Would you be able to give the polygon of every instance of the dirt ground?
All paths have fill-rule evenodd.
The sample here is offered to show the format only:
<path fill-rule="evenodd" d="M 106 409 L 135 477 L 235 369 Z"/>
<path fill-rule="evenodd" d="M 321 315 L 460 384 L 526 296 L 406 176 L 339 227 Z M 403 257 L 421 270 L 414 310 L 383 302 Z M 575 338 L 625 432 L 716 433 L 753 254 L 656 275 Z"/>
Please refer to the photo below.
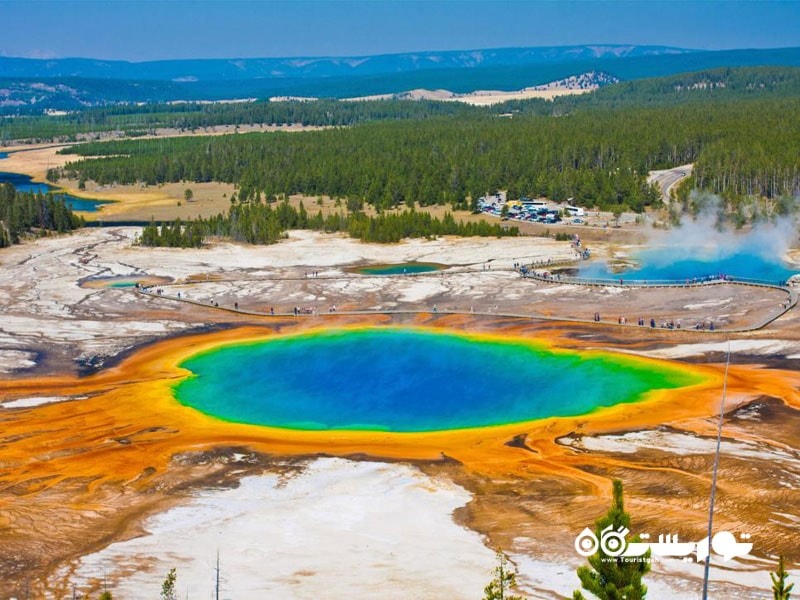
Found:
<path fill-rule="evenodd" d="M 520 238 L 412 240 L 390 245 L 364 244 L 342 236 L 293 231 L 287 240 L 267 248 L 216 242 L 201 250 L 147 249 L 132 245 L 139 228 L 117 227 L 83 230 L 67 236 L 40 239 L 0 251 L 0 466 L 0 571 L 4 585 L 0 597 L 69 597 L 75 562 L 115 541 L 141 535 L 147 518 L 184 504 L 194 491 L 235 488 L 242 477 L 297 470 L 321 454 L 372 461 L 401 462 L 466 489 L 472 499 L 453 514 L 458 522 L 509 553 L 519 570 L 522 590 L 533 597 L 562 598 L 570 591 L 557 583 L 583 561 L 572 552 L 572 538 L 607 509 L 612 478 L 625 480 L 627 507 L 643 530 L 697 540 L 703 535 L 726 351 L 732 350 L 718 498 L 718 527 L 753 535 L 753 559 L 715 566 L 712 590 L 718 597 L 763 598 L 778 552 L 796 566 L 800 507 L 800 443 L 797 438 L 800 403 L 800 314 L 795 308 L 762 328 L 748 331 L 775 316 L 788 295 L 782 290 L 727 284 L 672 288 L 588 287 L 522 279 L 513 264 L 569 260 L 575 256 L 569 243 L 536 236 L 545 226 L 525 225 L 527 235 Z M 182 374 L 175 370 L 178 358 L 219 342 L 324 327 L 407 325 L 543 339 L 565 349 L 622 351 L 648 360 L 659 359 L 708 377 L 708 385 L 599 413 L 404 441 L 382 433 L 311 438 L 226 425 L 179 407 L 167 390 Z M 90 183 L 88 193 L 122 201 L 98 214 L 122 220 L 206 216 L 227 208 L 232 187 L 216 184 L 98 189 Z M 687 597 L 699 594 L 699 564 L 657 564 L 647 579 L 657 597 Z M 598 256 L 614 256 L 645 236 L 645 225 L 606 226 L 574 226 Z M 359 266 L 413 262 L 436 263 L 441 271 L 413 276 L 369 276 L 358 273 Z M 4 160 L 1 169 L 40 174 L 56 160 L 53 147 L 24 152 L 25 171 Z M 105 286 L 116 278 L 140 278 L 162 294 Z M 310 212 L 339 210 L 334 199 L 298 198 Z M 696 331 L 694 324 L 713 322 L 717 331 Z M 197 201 L 183 203 L 185 187 L 191 187 Z M 663 329 L 661 323 L 679 321 L 682 329 Z M 153 568 L 144 557 L 134 570 Z M 412 539 L 401 550 L 416 552 Z"/>
<path fill-rule="evenodd" d="M 6 433 L 0 446 L 2 523 L 0 563 L 17 595 L 29 581 L 57 597 L 70 574 L 52 580 L 57 569 L 116 540 L 136 535 L 144 519 L 186 501 L 176 490 L 232 484 L 241 476 L 271 471 L 274 453 L 303 456 L 321 449 L 305 442 L 294 450 L 249 432 L 200 434 L 218 427 L 188 421 L 157 389 L 168 352 L 152 344 L 188 352 L 183 333 L 234 337 L 243 325 L 273 331 L 365 323 L 431 326 L 550 339 L 565 347 L 611 350 L 679 361 L 686 369 L 707 368 L 719 378 L 727 344 L 735 350 L 725 437 L 730 444 L 721 475 L 720 526 L 752 532 L 759 539 L 754 554 L 763 558 L 781 551 L 795 561 L 797 522 L 783 517 L 800 511 L 797 423 L 800 328 L 796 309 L 759 331 L 727 335 L 724 327 L 744 327 L 763 321 L 785 297 L 784 292 L 729 284 L 667 289 L 588 288 L 522 279 L 512 268 L 513 262 L 559 260 L 573 256 L 569 243 L 540 238 L 414 240 L 383 246 L 309 232 L 294 232 L 286 242 L 264 248 L 221 243 L 202 250 L 146 249 L 130 245 L 138 229 L 121 227 L 81 231 L 69 236 L 38 240 L 2 251 L 0 349 L 6 373 L 0 374 L 0 402 L 22 402 L 17 409 L 1 409 Z M 467 439 L 428 440 L 415 446 L 367 445 L 367 453 L 412 463 L 431 475 L 452 481 L 469 491 L 473 499 L 456 513 L 458 520 L 510 554 L 518 564 L 525 590 L 540 597 L 559 597 L 553 572 L 580 562 L 564 543 L 605 510 L 611 478 L 624 478 L 629 509 L 648 530 L 678 532 L 686 539 L 701 533 L 720 390 L 714 386 L 693 395 L 596 417 L 546 421 Z M 769 563 L 744 563 L 732 571 L 717 571 L 719 593 L 755 599 Z M 214 460 L 176 464 L 169 458 L 198 446 L 207 448 L 244 447 L 263 457 L 243 470 L 239 463 Z M 431 261 L 445 269 L 417 276 L 365 276 L 353 271 L 361 265 Z M 674 593 L 694 593 L 699 582 L 695 571 L 659 570 L 652 575 L 654 584 Z M 97 286 L 108 277 L 157 277 L 164 295 L 141 295 L 134 290 Z M 635 326 L 637 316 L 683 320 L 681 331 Z M 245 314 L 245 310 L 289 312 L 296 306 L 312 310 L 310 315 L 263 317 Z M 714 333 L 685 327 L 702 318 L 720 324 Z M 350 457 L 359 445 L 339 449 L 328 439 L 326 451 Z M 439 449 L 456 462 L 429 462 Z M 144 397 L 162 408 L 140 412 Z M 158 356 L 154 369 L 123 366 L 146 363 Z M 29 465 L 29 456 L 51 457 Z M 74 399 L 52 404 L 49 397 Z M 365 314 L 343 315 L 349 308 Z"/>

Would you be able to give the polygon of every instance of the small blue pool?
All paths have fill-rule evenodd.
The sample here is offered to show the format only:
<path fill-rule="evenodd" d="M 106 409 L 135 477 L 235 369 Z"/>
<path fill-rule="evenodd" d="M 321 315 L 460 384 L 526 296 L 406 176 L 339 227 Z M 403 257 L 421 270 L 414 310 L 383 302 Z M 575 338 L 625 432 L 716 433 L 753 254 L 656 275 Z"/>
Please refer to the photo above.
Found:
<path fill-rule="evenodd" d="M 4 172 L 0 172 L 0 184 L 8 183 L 14 186 L 17 191 L 27 193 L 52 193 L 55 198 L 62 199 L 72 210 L 86 212 L 96 212 L 100 209 L 102 205 L 110 203 L 112 201 L 92 200 L 76 197 L 69 194 L 58 192 L 57 188 L 45 183 L 33 182 L 31 177 L 26 175 L 16 173 Z"/>

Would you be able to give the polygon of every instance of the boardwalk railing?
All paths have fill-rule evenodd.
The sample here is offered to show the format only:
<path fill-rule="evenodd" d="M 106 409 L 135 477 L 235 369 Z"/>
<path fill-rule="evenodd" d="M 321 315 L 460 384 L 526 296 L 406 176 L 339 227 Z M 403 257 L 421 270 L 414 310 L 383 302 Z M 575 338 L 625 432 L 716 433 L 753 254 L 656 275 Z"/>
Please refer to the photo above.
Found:
<path fill-rule="evenodd" d="M 708 333 L 734 333 L 758 330 L 766 326 L 796 306 L 798 302 L 798 289 L 784 281 L 773 281 L 723 275 L 677 280 L 627 280 L 623 279 L 574 277 L 551 273 L 548 269 L 566 264 L 576 264 L 573 260 L 544 260 L 516 269 L 522 277 L 549 283 L 636 288 L 661 287 L 683 288 L 727 284 L 752 286 L 776 289 L 788 294 L 787 302 L 781 304 L 780 310 L 767 316 L 758 322 L 744 327 L 724 328 L 709 331 L 705 329 L 699 330 Z M 416 314 L 420 313 L 463 314 L 583 323 L 599 323 L 582 318 L 536 314 L 520 314 L 495 310 L 485 311 L 450 307 L 439 310 L 427 308 L 391 309 L 382 308 L 354 310 L 335 310 L 324 312 L 313 311 L 288 312 L 265 312 L 243 308 L 220 305 L 214 301 L 190 299 L 180 293 L 172 294 L 164 292 L 171 287 L 209 283 L 219 283 L 232 280 L 222 278 L 213 280 L 179 281 L 145 287 L 136 287 L 135 291 L 140 294 L 251 316 L 265 317 L 310 316 L 319 317 L 342 315 L 394 314 Z M 345 275 L 315 277 L 310 279 L 343 279 L 375 277 L 385 279 L 396 277 L 436 277 L 471 272 L 476 274 L 481 272 L 473 266 L 457 267 L 441 271 L 402 274 L 387 276 L 349 274 Z M 306 280 L 307 276 L 291 276 L 268 279 L 287 280 Z M 695 332 L 694 328 L 679 329 L 678 332 Z M 501 268 L 497 270 L 513 271 L 510 266 L 506 269 Z M 621 324 L 626 327 L 638 325 L 634 324 Z"/>
<path fill-rule="evenodd" d="M 788 285 L 787 280 L 767 280 L 726 275 L 700 277 L 681 279 L 649 280 L 644 279 L 606 278 L 596 278 L 567 276 L 556 273 L 543 272 L 543 273 L 529 270 L 525 272 L 521 271 L 523 277 L 535 279 L 548 282 L 570 284 L 596 286 L 635 287 L 684 287 L 726 283 L 732 283 L 785 289 Z"/>

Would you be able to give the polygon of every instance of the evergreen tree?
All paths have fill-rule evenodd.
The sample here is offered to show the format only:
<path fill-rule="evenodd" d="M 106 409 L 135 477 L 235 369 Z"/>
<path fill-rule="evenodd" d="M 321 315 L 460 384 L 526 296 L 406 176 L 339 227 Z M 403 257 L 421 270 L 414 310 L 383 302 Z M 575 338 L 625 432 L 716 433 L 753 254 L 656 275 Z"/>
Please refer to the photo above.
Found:
<path fill-rule="evenodd" d="M 516 574 L 512 564 L 510 563 L 502 552 L 497 553 L 498 564 L 493 570 L 494 577 L 490 583 L 484 588 L 484 595 L 483 600 L 522 600 L 521 596 L 511 595 L 509 591 L 516 586 Z"/>
<path fill-rule="evenodd" d="M 83 218 L 76 216 L 63 200 L 57 199 L 50 195 L 17 192 L 13 186 L 9 184 L 0 185 L 0 248 L 19 243 L 24 235 L 37 233 L 42 235 L 49 231 L 55 231 L 61 233 L 71 231 L 84 225 Z"/>
<path fill-rule="evenodd" d="M 159 234 L 158 230 L 152 218 L 150 223 L 144 227 L 139 240 L 139 245 L 150 247 L 158 246 Z"/>
<path fill-rule="evenodd" d="M 497 119 L 492 111 L 480 110 L 455 116 L 365 123 L 356 127 L 294 134 L 253 133 L 236 136 L 190 137 L 150 140 L 123 140 L 82 144 L 63 151 L 102 158 L 69 163 L 56 174 L 108 183 L 215 181 L 236 184 L 240 202 L 257 202 L 262 194 L 279 195 L 298 193 L 346 198 L 353 208 L 365 200 L 380 211 L 398 206 L 445 204 L 461 207 L 487 189 L 507 189 L 512 195 L 547 195 L 558 202 L 573 197 L 577 204 L 609 210 L 615 206 L 637 212 L 659 202 L 657 192 L 646 181 L 648 171 L 690 162 L 696 164 L 692 175 L 676 191 L 697 187 L 722 195 L 730 211 L 750 197 L 793 198 L 800 187 L 800 171 L 793 151 L 800 132 L 800 103 L 795 96 L 763 97 L 753 95 L 702 104 L 659 105 L 642 102 L 619 109 L 612 103 L 584 111 L 568 103 L 570 118 L 553 118 L 552 111 L 528 110 L 521 104 L 513 119 Z"/>
<path fill-rule="evenodd" d="M 161 600 L 177 600 L 176 581 L 176 569 L 172 568 L 169 572 L 162 584 Z"/>
<path fill-rule="evenodd" d="M 590 94 L 560 97 L 550 101 L 539 99 L 507 102 L 490 107 L 473 107 L 457 103 L 395 100 L 369 101 L 356 103 L 325 99 L 307 103 L 262 101 L 238 104 L 127 104 L 80 110 L 71 110 L 65 115 L 20 115 L 30 110 L 40 112 L 35 102 L 27 110 L 17 106 L 14 116 L 0 118 L 0 137 L 4 140 L 26 138 L 57 139 L 61 141 L 74 141 L 77 133 L 119 130 L 134 138 L 153 133 L 157 127 L 187 130 L 217 125 L 274 124 L 296 123 L 325 126 L 351 126 L 373 121 L 404 120 L 423 121 L 444 116 L 462 119 L 478 115 L 514 114 L 514 118 L 526 115 L 556 116 L 609 109 L 626 110 L 643 105 L 661 107 L 688 105 L 700 110 L 709 105 L 742 100 L 797 97 L 800 90 L 800 70 L 795 67 L 764 67 L 714 68 L 713 69 L 604 86 Z M 346 95 L 368 95 L 376 93 L 376 89 L 363 89 L 363 94 L 354 92 L 349 83 Z M 505 87 L 513 89 L 523 86 L 513 75 Z M 106 91 L 94 90 L 102 95 Z"/>
<path fill-rule="evenodd" d="M 384 213 L 372 218 L 359 211 L 346 215 L 338 213 L 324 218 L 321 212 L 310 218 L 302 203 L 297 211 L 286 201 L 281 201 L 275 210 L 269 204 L 253 203 L 231 205 L 227 215 L 222 214 L 206 219 L 198 219 L 184 224 L 179 218 L 171 224 L 165 222 L 159 227 L 152 221 L 144 227 L 137 243 L 142 246 L 157 247 L 201 247 L 206 236 L 217 236 L 251 244 L 273 244 L 284 238 L 288 229 L 310 229 L 328 232 L 346 231 L 351 237 L 367 242 L 395 243 L 405 238 L 433 237 L 443 235 L 499 237 L 520 235 L 517 227 L 504 227 L 486 222 L 470 223 L 457 222 L 449 211 L 440 220 L 427 213 L 408 210 L 398 213 Z"/>
<path fill-rule="evenodd" d="M 619 222 L 622 215 L 624 211 L 622 206 L 617 205 L 612 208 L 612 214 L 614 218 L 614 226 L 619 228 Z"/>
<path fill-rule="evenodd" d="M 601 600 L 644 600 L 648 588 L 642 583 L 642 578 L 650 569 L 649 559 L 650 551 L 639 557 L 629 557 L 642 560 L 640 562 L 626 561 L 622 555 L 610 556 L 603 550 L 602 545 L 598 545 L 597 552 L 588 557 L 589 566 L 581 566 L 577 572 L 583 588 Z M 630 528 L 630 516 L 624 509 L 622 481 L 614 480 L 612 505 L 606 514 L 595 522 L 595 532 L 596 539 L 601 540 L 602 532 L 611 525 L 613 531 Z M 574 591 L 573 600 L 583 600 L 584 598 L 580 591 Z M 639 542 L 637 536 L 630 541 Z"/>
<path fill-rule="evenodd" d="M 780 554 L 777 572 L 769 574 L 773 583 L 772 589 L 773 593 L 773 600 L 789 600 L 790 597 L 790 593 L 794 586 L 794 583 L 787 585 L 788 573 L 785 569 L 784 560 L 784 556 Z"/>

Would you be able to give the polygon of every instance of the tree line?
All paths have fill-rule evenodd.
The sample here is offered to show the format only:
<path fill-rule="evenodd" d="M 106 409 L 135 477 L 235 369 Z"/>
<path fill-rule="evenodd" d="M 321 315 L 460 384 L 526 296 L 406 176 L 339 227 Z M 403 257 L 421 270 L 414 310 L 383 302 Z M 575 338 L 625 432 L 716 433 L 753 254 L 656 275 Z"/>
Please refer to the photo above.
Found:
<path fill-rule="evenodd" d="M 23 236 L 37 232 L 41 233 L 49 231 L 61 233 L 68 232 L 83 226 L 84 222 L 82 217 L 75 215 L 63 200 L 56 198 L 49 194 L 34 194 L 17 192 L 12 184 L 1 184 L 0 189 L 0 248 L 7 247 L 20 242 Z"/>
<path fill-rule="evenodd" d="M 640 79 L 603 86 L 588 94 L 561 96 L 551 101 L 536 99 L 508 101 L 491 107 L 490 111 L 496 114 L 521 113 L 560 116 L 582 111 L 689 105 L 712 105 L 720 102 L 796 98 L 800 95 L 800 67 L 762 66 L 758 67 L 716 68 L 661 77 Z"/>
<path fill-rule="evenodd" d="M 695 162 L 695 183 L 733 201 L 749 194 L 771 198 L 793 194 L 800 189 L 800 166 L 795 155 L 800 139 L 800 99 L 730 101 L 711 104 L 577 112 L 568 116 L 516 115 L 510 118 L 480 116 L 366 123 L 357 127 L 298 133 L 257 133 L 238 135 L 102 142 L 77 145 L 63 151 L 101 159 L 75 161 L 52 173 L 110 184 L 219 181 L 237 185 L 241 200 L 257 199 L 279 193 L 354 198 L 384 209 L 404 205 L 450 204 L 456 208 L 465 208 L 486 192 L 507 188 L 510 196 L 546 196 L 558 202 L 573 198 L 577 204 L 609 210 L 622 208 L 639 212 L 660 199 L 657 192 L 645 183 L 648 170 Z"/>
<path fill-rule="evenodd" d="M 200 247 L 208 237 L 217 237 L 250 244 L 273 244 L 284 238 L 288 229 L 307 229 L 331 233 L 344 231 L 351 237 L 367 242 L 394 243 L 406 238 L 435 237 L 444 235 L 493 237 L 514 236 L 519 234 L 518 228 L 503 226 L 482 221 L 466 223 L 456 221 L 451 213 L 446 213 L 441 219 L 412 209 L 396 213 L 385 213 L 372 217 L 360 211 L 336 213 L 324 217 L 321 211 L 311 217 L 302 203 L 297 210 L 284 200 L 273 208 L 269 202 L 233 203 L 227 214 L 221 213 L 212 217 L 184 222 L 179 219 L 158 225 L 153 221 L 144 227 L 137 244 L 152 247 Z"/>
<path fill-rule="evenodd" d="M 401 100 L 395 99 L 358 101 L 339 101 L 328 98 L 314 101 L 266 101 L 213 104 L 192 103 L 178 104 L 119 105 L 74 112 L 65 115 L 0 117 L 1 141 L 21 139 L 76 141 L 79 134 L 119 131 L 131 137 L 154 133 L 157 128 L 171 128 L 188 131 L 222 125 L 284 125 L 295 124 L 319 126 L 350 126 L 370 121 L 387 120 L 421 120 L 441 116 L 453 116 L 484 113 L 482 109 L 459 103 L 448 102 Z"/>
<path fill-rule="evenodd" d="M 308 102 L 259 100 L 255 102 L 210 104 L 194 102 L 178 103 L 119 104 L 70 112 L 62 115 L 37 115 L 0 117 L 0 141 L 24 139 L 76 141 L 79 134 L 119 131 L 129 136 L 151 133 L 158 128 L 193 130 L 219 125 L 296 124 L 323 126 L 350 126 L 376 120 L 425 119 L 440 116 L 531 114 L 562 116 L 586 110 L 663 106 L 683 104 L 711 104 L 721 101 L 797 97 L 800 93 L 800 67 L 761 67 L 721 68 L 625 82 L 606 86 L 587 94 L 558 97 L 551 101 L 540 99 L 516 100 L 488 107 L 475 107 L 456 102 L 399 100 L 395 98 L 355 102 L 325 99 Z"/>

